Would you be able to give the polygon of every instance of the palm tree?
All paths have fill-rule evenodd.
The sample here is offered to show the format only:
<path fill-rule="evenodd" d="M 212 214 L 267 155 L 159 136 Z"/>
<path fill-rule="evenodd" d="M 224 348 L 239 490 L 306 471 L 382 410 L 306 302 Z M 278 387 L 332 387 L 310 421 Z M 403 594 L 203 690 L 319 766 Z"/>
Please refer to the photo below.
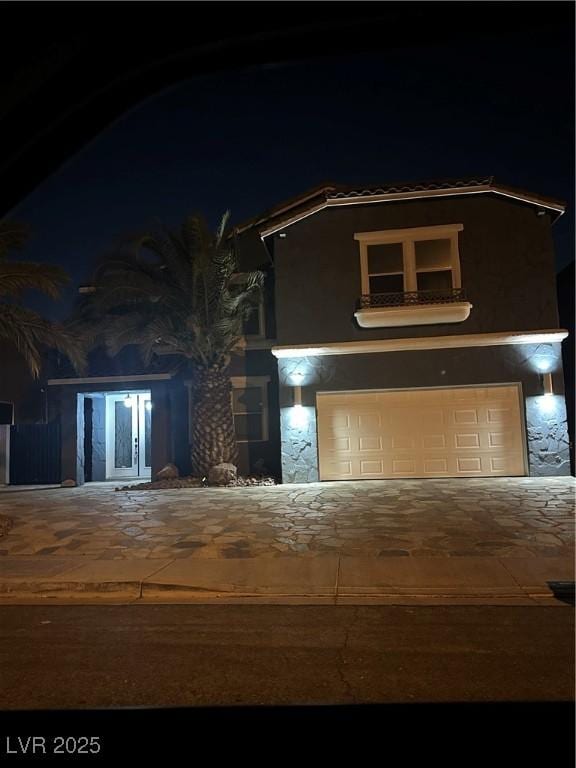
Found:
<path fill-rule="evenodd" d="M 70 330 L 59 324 L 51 322 L 35 312 L 23 306 L 20 302 L 22 292 L 29 289 L 36 289 L 55 299 L 59 297 L 61 288 L 69 279 L 64 270 L 57 266 L 28 262 L 9 261 L 7 257 L 10 250 L 22 248 L 28 237 L 28 229 L 22 224 L 1 219 L 0 224 L 0 339 L 13 344 L 21 354 L 34 378 L 38 378 L 40 372 L 42 347 L 54 348 L 68 356 L 75 368 L 79 371 L 83 369 L 85 359 L 81 342 Z"/>
<path fill-rule="evenodd" d="M 242 324 L 253 309 L 263 284 L 263 273 L 258 271 L 246 274 L 240 283 L 233 235 L 228 228 L 229 213 L 225 213 L 215 234 L 211 232 L 204 218 L 198 214 L 187 217 L 178 232 L 162 228 L 132 240 L 127 248 L 105 260 L 96 274 L 92 291 L 80 309 L 78 324 L 91 346 L 105 345 L 110 355 L 116 355 L 127 345 L 137 345 L 145 363 L 149 365 L 156 356 L 177 355 L 192 374 L 192 432 L 191 461 L 193 473 L 199 476 L 207 475 L 211 467 L 222 462 L 237 463 L 237 450 L 230 393 L 231 384 L 228 370 L 231 352 L 243 335 Z"/>

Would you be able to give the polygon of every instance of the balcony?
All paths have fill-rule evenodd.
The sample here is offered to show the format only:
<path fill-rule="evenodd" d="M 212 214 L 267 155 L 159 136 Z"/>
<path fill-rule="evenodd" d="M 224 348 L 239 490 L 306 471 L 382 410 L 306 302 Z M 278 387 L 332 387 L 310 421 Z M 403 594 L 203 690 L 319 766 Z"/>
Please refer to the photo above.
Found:
<path fill-rule="evenodd" d="M 472 306 L 467 300 L 463 289 L 449 289 L 362 295 L 359 300 L 359 305 L 354 315 L 361 328 L 394 327 L 462 322 L 469 317 Z"/>

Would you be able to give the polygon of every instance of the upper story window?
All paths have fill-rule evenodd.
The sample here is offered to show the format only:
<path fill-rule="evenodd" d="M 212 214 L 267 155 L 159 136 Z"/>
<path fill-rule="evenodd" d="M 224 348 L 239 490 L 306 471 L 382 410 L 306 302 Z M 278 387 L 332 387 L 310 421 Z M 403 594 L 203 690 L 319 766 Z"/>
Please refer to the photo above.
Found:
<path fill-rule="evenodd" d="M 461 288 L 460 264 L 458 246 L 458 234 L 464 227 L 460 224 L 419 228 L 356 233 L 354 237 L 359 241 L 363 295 L 451 290 Z"/>
<path fill-rule="evenodd" d="M 355 316 L 360 327 L 367 328 L 461 322 L 468 318 L 472 305 L 466 301 L 461 285 L 461 279 L 458 237 L 463 228 L 463 224 L 453 224 L 428 227 L 355 233 L 354 237 L 359 242 L 360 252 L 362 295 Z"/>

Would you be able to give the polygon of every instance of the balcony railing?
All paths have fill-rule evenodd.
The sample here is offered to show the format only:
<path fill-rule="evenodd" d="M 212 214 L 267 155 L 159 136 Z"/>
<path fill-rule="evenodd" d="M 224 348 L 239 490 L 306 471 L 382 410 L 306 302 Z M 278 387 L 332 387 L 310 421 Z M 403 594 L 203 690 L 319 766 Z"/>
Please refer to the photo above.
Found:
<path fill-rule="evenodd" d="M 465 291 L 460 288 L 456 289 L 429 290 L 410 292 L 400 292 L 362 295 L 359 300 L 359 309 L 394 307 L 421 305 L 428 305 L 447 304 L 466 301 Z"/>

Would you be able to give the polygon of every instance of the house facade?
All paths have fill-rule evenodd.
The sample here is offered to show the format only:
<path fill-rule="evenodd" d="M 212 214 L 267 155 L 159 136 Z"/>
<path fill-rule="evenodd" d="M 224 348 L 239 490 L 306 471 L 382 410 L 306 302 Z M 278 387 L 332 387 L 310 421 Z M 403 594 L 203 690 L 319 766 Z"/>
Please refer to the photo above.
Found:
<path fill-rule="evenodd" d="M 498 185 L 491 179 L 360 189 L 328 187 L 253 224 L 274 261 L 276 341 L 272 351 L 279 364 L 282 481 L 287 482 L 373 478 L 528 476 L 569 474 L 569 452 L 563 384 L 561 344 L 567 333 L 559 327 L 555 287 L 555 268 L 551 226 L 564 210 L 560 202 Z"/>
<path fill-rule="evenodd" d="M 360 189 L 324 186 L 302 195 L 237 228 L 242 270 L 260 268 L 266 272 L 266 293 L 231 361 L 232 399 L 242 472 L 270 472 L 286 483 L 355 479 L 564 475 L 570 472 L 561 346 L 568 333 L 559 327 L 551 227 L 565 209 L 560 201 L 499 185 L 491 178 Z M 86 378 L 57 375 L 48 380 L 51 412 L 62 424 L 62 479 L 80 483 L 88 480 L 146 478 L 171 460 L 184 475 L 189 471 L 190 423 L 190 381 L 173 360 L 162 360 L 162 368 L 143 370 L 134 361 L 99 363 Z"/>

